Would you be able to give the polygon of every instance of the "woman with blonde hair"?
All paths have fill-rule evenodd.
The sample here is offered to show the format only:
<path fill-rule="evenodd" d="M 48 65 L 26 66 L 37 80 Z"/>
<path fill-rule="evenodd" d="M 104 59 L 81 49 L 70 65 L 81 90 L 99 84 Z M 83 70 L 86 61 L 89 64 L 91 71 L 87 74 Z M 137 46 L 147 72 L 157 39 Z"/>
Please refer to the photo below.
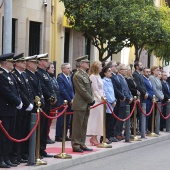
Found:
<path fill-rule="evenodd" d="M 91 144 L 95 146 L 99 145 L 99 143 L 97 137 L 98 136 L 102 136 L 103 134 L 103 105 L 100 105 L 95 108 L 90 110 L 90 113 L 88 121 L 87 132 L 88 135 L 91 135 L 90 142 Z M 100 103 L 104 100 L 103 99 L 105 96 L 103 88 L 103 82 L 99 74 L 101 72 L 102 68 L 102 63 L 99 61 L 94 61 L 91 66 L 89 70 L 90 79 L 92 83 L 92 89 L 94 97 L 95 103 L 96 104 Z"/>

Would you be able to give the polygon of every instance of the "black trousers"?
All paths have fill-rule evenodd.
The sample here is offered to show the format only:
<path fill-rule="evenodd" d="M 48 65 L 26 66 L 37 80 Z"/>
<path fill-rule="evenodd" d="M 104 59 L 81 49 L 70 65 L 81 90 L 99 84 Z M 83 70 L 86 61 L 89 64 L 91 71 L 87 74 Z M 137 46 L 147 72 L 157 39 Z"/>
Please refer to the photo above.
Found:
<path fill-rule="evenodd" d="M 123 123 L 124 122 L 117 120 L 115 126 L 115 136 L 122 136 L 123 127 Z M 124 119 L 125 118 L 126 110 L 126 106 L 122 107 L 119 107 L 118 117 L 121 119 Z"/>
<path fill-rule="evenodd" d="M 106 113 L 106 138 L 108 138 L 109 140 L 109 138 L 114 136 L 114 118 L 112 114 Z"/>
<path fill-rule="evenodd" d="M 0 161 L 5 160 L 5 161 L 9 160 L 9 157 L 12 150 L 13 142 L 14 141 L 9 140 L 1 129 L 0 130 Z M 9 134 L 10 136 L 14 137 L 15 121 L 15 116 L 0 116 L 0 120 L 2 121 L 3 128 L 4 127 Z"/>
<path fill-rule="evenodd" d="M 48 120 L 49 122 L 48 118 L 47 118 L 42 114 L 41 113 L 40 120 L 40 155 L 42 155 L 42 156 L 46 154 L 46 150 L 45 152 L 46 148 L 47 138 L 48 134 L 47 136 L 48 128 Z M 50 108 L 48 111 L 47 109 L 43 109 L 43 110 L 49 117 L 50 112 Z"/>

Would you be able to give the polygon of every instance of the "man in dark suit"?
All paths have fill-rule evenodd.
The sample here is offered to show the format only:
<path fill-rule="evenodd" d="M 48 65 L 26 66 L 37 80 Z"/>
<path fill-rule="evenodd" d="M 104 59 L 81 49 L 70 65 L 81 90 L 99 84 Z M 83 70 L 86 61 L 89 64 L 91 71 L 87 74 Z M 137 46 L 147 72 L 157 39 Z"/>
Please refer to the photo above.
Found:
<path fill-rule="evenodd" d="M 164 100 L 163 98 L 162 104 L 166 103 L 168 100 L 169 98 L 170 100 L 170 87 L 167 81 L 167 74 L 164 70 L 162 73 L 162 89 L 164 96 Z M 166 120 L 161 117 L 160 124 L 160 129 L 162 132 L 165 127 L 166 129 Z M 166 108 L 164 105 L 163 110 L 163 115 L 166 116 Z"/>
<path fill-rule="evenodd" d="M 68 102 L 68 107 L 67 112 L 71 112 L 72 111 L 71 108 L 73 100 L 74 94 L 73 87 L 70 75 L 71 70 L 70 69 L 70 65 L 69 63 L 65 63 L 61 65 L 61 69 L 62 73 L 57 77 L 57 80 L 59 87 L 60 92 L 58 104 L 59 106 L 63 104 L 64 100 L 67 100 Z M 57 119 L 56 126 L 56 135 L 55 140 L 60 142 L 62 141 L 63 125 L 63 115 Z M 67 115 L 66 118 L 66 134 L 67 134 L 69 124 L 70 120 L 70 115 Z M 66 141 L 71 141 L 71 139 L 70 139 L 66 136 Z M 59 112 L 62 112 L 63 109 L 60 109 Z"/>
<path fill-rule="evenodd" d="M 119 79 L 117 73 L 116 75 L 117 71 L 117 66 L 116 61 L 112 61 L 108 62 L 107 66 L 110 66 L 112 72 L 112 76 L 111 78 L 114 89 L 116 100 L 117 98 L 116 107 L 114 109 L 115 114 L 118 116 L 119 112 L 120 103 L 125 101 L 126 97 L 124 96 L 122 86 Z M 115 136 L 114 127 L 117 121 L 118 120 L 113 117 L 113 131 L 112 129 L 113 138 L 109 139 L 113 142 L 119 141 L 115 139 Z M 119 137 L 122 138 L 118 140 L 124 139 L 123 137 Z"/>
<path fill-rule="evenodd" d="M 148 68 L 144 68 L 143 71 L 143 78 L 145 85 L 148 95 L 148 96 L 149 97 L 142 102 L 146 103 L 146 113 L 150 113 L 149 112 L 151 109 L 152 105 L 152 101 L 154 93 L 154 91 L 151 83 L 149 79 L 150 73 L 150 69 Z M 151 116 L 152 115 L 146 117 L 146 132 L 147 134 L 150 133 L 148 129 L 150 129 L 149 126 L 151 127 L 151 122 L 150 118 L 151 120 Z"/>
<path fill-rule="evenodd" d="M 118 68 L 118 76 L 120 83 L 122 86 L 122 92 L 126 99 L 122 102 L 120 102 L 120 105 L 118 111 L 118 117 L 122 119 L 125 118 L 126 106 L 127 105 L 131 104 L 133 100 L 133 97 L 130 91 L 127 83 L 125 79 L 125 77 L 127 74 L 127 68 L 124 64 L 120 64 Z M 124 136 L 122 135 L 123 127 L 123 122 L 122 122 L 118 120 L 117 121 L 115 127 L 115 134 L 117 139 L 122 139 L 120 140 L 124 139 Z"/>
<path fill-rule="evenodd" d="M 13 58 L 14 54 L 13 53 L 9 53 L 0 56 L 0 66 L 1 64 L 0 71 L 0 82 L 1 86 L 0 91 L 0 109 L 1 107 L 0 115 L 0 119 L 2 122 L 2 124 L 9 134 L 9 135 L 14 136 L 15 122 L 15 118 L 17 110 L 17 109 L 21 109 L 23 105 L 22 100 L 21 101 L 19 90 L 15 81 L 13 77 L 10 72 L 13 68 Z M 9 156 L 12 150 L 13 142 L 9 140 L 1 129 L 0 130 L 0 168 L 8 168 L 13 167 L 18 165 L 16 164 L 11 163 Z"/>
<path fill-rule="evenodd" d="M 23 102 L 23 106 L 22 109 L 17 111 L 16 124 L 15 130 L 16 136 L 17 139 L 21 139 L 26 137 L 28 134 L 30 130 L 30 112 L 33 108 L 34 101 L 32 89 L 27 76 L 24 71 L 25 71 L 26 67 L 26 63 L 24 55 L 24 53 L 21 53 L 14 56 L 14 62 L 15 60 L 14 67 L 15 67 L 12 72 L 13 75 L 20 89 L 20 95 Z M 29 146 L 28 148 L 29 142 L 27 141 L 20 143 L 15 143 L 14 148 L 14 150 L 17 155 L 17 156 L 16 160 L 21 163 L 26 163 L 28 159 Z"/>
<path fill-rule="evenodd" d="M 134 80 L 137 85 L 137 89 L 140 93 L 140 104 L 142 105 L 143 100 L 147 99 L 148 98 L 148 94 L 146 89 L 145 84 L 143 80 L 143 76 L 142 76 L 141 72 L 143 69 L 143 65 L 140 61 L 136 61 L 134 64 L 135 71 L 134 72 L 132 75 L 134 78 Z M 140 131 L 141 127 L 141 113 L 138 108 L 137 113 L 137 114 L 139 121 L 139 131 Z M 140 133 L 140 132 L 136 132 L 138 133 L 136 134 Z"/>
<path fill-rule="evenodd" d="M 43 109 L 44 112 L 49 116 L 51 108 L 51 106 L 55 104 L 57 100 L 56 100 L 53 87 L 51 83 L 49 74 L 46 71 L 49 65 L 49 62 L 48 53 L 44 54 L 40 54 L 37 56 L 38 66 L 36 73 L 37 76 L 40 80 L 41 85 L 45 103 L 42 109 Z M 40 155 L 44 157 L 53 157 L 53 155 L 51 155 L 47 154 L 45 150 L 46 150 L 47 135 L 48 129 L 48 120 L 45 116 L 41 114 L 40 133 Z"/>

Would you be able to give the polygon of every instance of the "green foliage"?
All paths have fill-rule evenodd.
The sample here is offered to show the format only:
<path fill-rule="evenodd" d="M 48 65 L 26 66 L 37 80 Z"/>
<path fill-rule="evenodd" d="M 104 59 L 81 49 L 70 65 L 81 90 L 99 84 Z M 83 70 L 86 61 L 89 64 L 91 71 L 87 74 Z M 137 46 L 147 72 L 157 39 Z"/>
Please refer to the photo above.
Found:
<path fill-rule="evenodd" d="M 155 44 L 163 43 L 165 39 L 169 39 L 169 32 L 170 27 L 169 25 L 169 21 L 165 22 L 163 21 L 167 20 L 167 16 L 165 15 L 167 11 L 162 9 L 162 12 L 156 8 L 152 0 L 61 0 L 65 6 L 65 14 L 69 19 L 71 15 L 75 19 L 70 21 L 74 24 L 73 28 L 84 33 L 84 36 L 91 39 L 92 44 L 98 48 L 99 52 L 99 60 L 106 60 L 109 56 L 122 50 L 123 47 L 131 47 L 133 44 L 135 47 L 135 51 L 136 59 L 134 60 L 139 60 L 140 56 L 140 53 L 144 46 L 149 50 L 152 49 Z M 103 56 L 106 51 L 108 51 L 108 54 L 104 59 Z"/>

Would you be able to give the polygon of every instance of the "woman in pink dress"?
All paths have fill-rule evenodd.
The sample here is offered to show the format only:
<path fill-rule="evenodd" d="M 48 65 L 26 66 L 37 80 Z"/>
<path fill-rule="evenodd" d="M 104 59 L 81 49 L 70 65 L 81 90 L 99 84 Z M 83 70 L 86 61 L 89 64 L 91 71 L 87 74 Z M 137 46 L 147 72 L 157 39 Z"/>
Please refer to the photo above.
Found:
<path fill-rule="evenodd" d="M 87 132 L 88 135 L 91 135 L 90 142 L 92 145 L 97 146 L 99 143 L 97 139 L 97 136 L 103 136 L 103 105 L 101 105 L 95 108 L 90 110 L 90 113 L 88 121 Z M 105 96 L 103 88 L 103 82 L 99 74 L 101 72 L 102 68 L 102 63 L 99 61 L 94 61 L 91 66 L 89 71 L 90 79 L 92 83 L 92 89 L 95 102 L 95 104 L 101 103 L 103 100 L 103 99 Z"/>

